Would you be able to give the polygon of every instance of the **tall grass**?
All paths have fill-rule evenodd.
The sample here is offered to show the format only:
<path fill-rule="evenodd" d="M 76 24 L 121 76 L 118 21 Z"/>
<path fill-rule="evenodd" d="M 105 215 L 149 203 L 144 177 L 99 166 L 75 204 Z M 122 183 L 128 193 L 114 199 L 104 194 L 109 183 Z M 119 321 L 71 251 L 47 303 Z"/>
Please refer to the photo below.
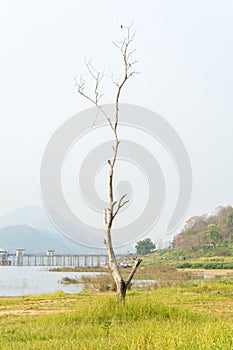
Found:
<path fill-rule="evenodd" d="M 223 350 L 232 350 L 233 346 L 232 291 L 232 286 L 224 283 L 214 283 L 210 284 L 191 282 L 186 286 L 162 288 L 149 292 L 139 292 L 135 291 L 129 292 L 126 301 L 118 303 L 115 302 L 115 295 L 109 294 L 91 295 L 87 291 L 77 295 L 67 295 L 60 293 L 53 295 L 20 298 L 0 299 L 0 310 L 17 309 L 20 304 L 24 312 L 35 311 L 33 315 L 9 315 L 0 317 L 0 349 L 39 350 L 47 349 L 114 350 L 192 350 L 200 349 Z"/>
<path fill-rule="evenodd" d="M 160 286 L 166 286 L 183 283 L 186 281 L 196 278 L 196 276 L 188 271 L 180 271 L 173 267 L 166 265 L 157 265 L 153 266 L 145 266 L 139 267 L 134 277 L 134 278 L 140 282 L 139 284 L 135 284 L 133 280 L 131 284 L 130 283 L 129 290 L 132 286 L 137 289 L 151 290 Z M 105 269 L 104 273 L 93 276 L 88 275 L 84 275 L 79 278 L 76 277 L 72 278 L 68 277 L 64 277 L 60 282 L 66 284 L 71 284 L 80 283 L 84 285 L 86 289 L 93 289 L 97 291 L 116 291 L 116 286 L 109 269 Z M 127 278 L 129 271 L 128 269 L 122 269 L 121 273 L 124 278 Z"/>

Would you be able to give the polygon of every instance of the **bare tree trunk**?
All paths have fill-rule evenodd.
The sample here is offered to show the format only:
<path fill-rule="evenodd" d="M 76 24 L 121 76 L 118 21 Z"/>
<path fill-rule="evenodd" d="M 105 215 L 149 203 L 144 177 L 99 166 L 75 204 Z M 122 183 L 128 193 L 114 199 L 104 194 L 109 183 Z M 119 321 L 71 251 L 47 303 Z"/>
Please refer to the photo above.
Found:
<path fill-rule="evenodd" d="M 135 262 L 132 268 L 131 272 L 126 280 L 123 279 L 118 268 L 116 259 L 114 251 L 112 244 L 111 235 L 111 230 L 107 225 L 105 229 L 106 243 L 107 251 L 109 259 L 109 263 L 112 275 L 117 287 L 117 300 L 121 300 L 125 298 L 127 289 L 128 288 L 133 277 L 138 267 L 142 261 L 142 259 L 138 258 L 136 258 Z"/>
<path fill-rule="evenodd" d="M 94 99 L 85 93 L 85 81 L 81 78 L 79 83 L 77 85 L 79 94 L 87 99 L 94 104 L 105 117 L 113 133 L 115 143 L 113 147 L 113 159 L 108 160 L 109 168 L 108 185 L 109 207 L 105 209 L 104 213 L 105 235 L 105 242 L 107 250 L 111 272 L 117 287 L 117 299 L 120 300 L 125 298 L 127 289 L 138 267 L 143 260 L 139 258 L 136 259 L 131 272 L 126 280 L 123 279 L 118 268 L 112 242 L 111 231 L 114 220 L 121 208 L 130 201 L 125 200 L 126 194 L 117 200 L 114 200 L 113 189 L 113 182 L 115 166 L 117 159 L 119 146 L 120 142 L 118 138 L 119 105 L 119 101 L 122 89 L 131 76 L 137 72 L 131 70 L 136 61 L 132 61 L 132 55 L 135 50 L 130 50 L 130 45 L 134 38 L 134 33 L 132 36 L 130 32 L 131 27 L 122 27 L 120 28 L 126 30 L 126 35 L 122 42 L 113 43 L 120 51 L 122 58 L 123 58 L 124 70 L 122 79 L 113 83 L 117 87 L 116 91 L 115 108 L 115 119 L 112 121 L 109 115 L 104 111 L 99 103 L 102 94 L 99 93 L 99 86 L 104 74 L 99 73 L 90 63 L 87 63 L 87 67 L 90 74 L 95 81 Z"/>

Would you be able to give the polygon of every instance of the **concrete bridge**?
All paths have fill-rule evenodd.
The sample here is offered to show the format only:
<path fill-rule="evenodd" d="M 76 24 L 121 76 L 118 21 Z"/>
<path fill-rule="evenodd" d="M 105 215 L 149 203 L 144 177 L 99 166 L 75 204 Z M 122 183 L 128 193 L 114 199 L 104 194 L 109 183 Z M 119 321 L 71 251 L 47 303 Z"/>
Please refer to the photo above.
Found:
<path fill-rule="evenodd" d="M 69 266 L 92 267 L 97 267 L 104 266 L 108 264 L 108 255 L 81 255 L 59 254 L 19 254 L 15 254 L 8 254 L 7 259 L 8 265 L 15 266 Z"/>

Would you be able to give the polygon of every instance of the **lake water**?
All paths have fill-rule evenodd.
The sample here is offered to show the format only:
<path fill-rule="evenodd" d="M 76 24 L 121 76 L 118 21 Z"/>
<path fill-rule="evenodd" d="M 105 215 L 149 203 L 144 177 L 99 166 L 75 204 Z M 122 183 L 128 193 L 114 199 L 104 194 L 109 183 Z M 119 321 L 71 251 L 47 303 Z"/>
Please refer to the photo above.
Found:
<path fill-rule="evenodd" d="M 80 277 L 83 275 L 94 275 L 98 273 L 92 272 L 49 272 L 47 268 L 28 266 L 0 266 L 0 296 L 17 296 L 34 294 L 51 293 L 59 290 L 63 291 L 67 293 L 75 293 L 79 292 L 83 289 L 83 285 L 79 284 L 68 285 L 59 283 L 63 277 L 67 276 L 70 277 Z"/>
<path fill-rule="evenodd" d="M 59 272 L 49 271 L 48 267 L 22 266 L 0 266 L 0 296 L 17 296 L 34 294 L 51 293 L 60 290 L 66 293 L 77 293 L 83 290 L 83 284 L 64 284 L 60 283 L 63 277 L 67 276 L 71 278 L 75 277 L 79 278 L 83 275 L 95 275 L 99 272 Z M 143 285 L 150 283 L 158 283 L 158 281 L 143 281 L 135 280 L 134 283 L 136 286 Z M 197 278 L 211 278 L 215 276 L 205 273 L 198 272 Z"/>

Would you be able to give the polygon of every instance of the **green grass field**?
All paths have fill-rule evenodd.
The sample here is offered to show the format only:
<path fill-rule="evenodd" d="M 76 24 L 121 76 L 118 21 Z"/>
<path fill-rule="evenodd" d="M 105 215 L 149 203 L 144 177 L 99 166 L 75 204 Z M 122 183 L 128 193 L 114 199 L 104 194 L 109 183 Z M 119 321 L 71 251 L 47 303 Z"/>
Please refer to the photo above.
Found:
<path fill-rule="evenodd" d="M 170 350 L 215 349 L 233 350 L 233 285 L 230 281 L 223 279 L 217 282 L 210 283 L 189 281 L 184 285 L 159 288 L 148 292 L 131 291 L 124 302 L 115 303 L 115 294 L 110 293 L 102 294 L 92 294 L 86 291 L 76 295 L 68 295 L 61 292 L 48 295 L 7 298 L 0 298 L 0 349 L 19 349 L 30 350 L 59 349 L 114 350 Z"/>
<path fill-rule="evenodd" d="M 144 257 L 143 262 L 144 265 L 151 265 L 164 264 L 176 267 L 176 268 L 213 269 L 233 269 L 233 245 L 225 244 L 220 244 L 214 247 L 209 245 L 195 246 L 187 246 L 178 248 L 170 249 L 162 249 L 155 252 Z"/>

